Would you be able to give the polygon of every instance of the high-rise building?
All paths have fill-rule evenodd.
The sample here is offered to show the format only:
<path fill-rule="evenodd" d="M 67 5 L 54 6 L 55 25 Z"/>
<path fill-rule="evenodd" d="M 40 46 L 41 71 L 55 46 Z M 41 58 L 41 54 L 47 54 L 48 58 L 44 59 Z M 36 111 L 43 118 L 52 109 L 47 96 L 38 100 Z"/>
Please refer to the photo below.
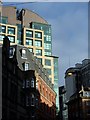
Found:
<path fill-rule="evenodd" d="M 31 11 L 26 9 L 22 9 L 21 11 L 16 9 L 16 7 L 8 6 L 3 6 L 2 9 L 2 20 L 1 24 L 0 39 L 0 43 L 2 43 L 5 35 L 8 36 L 8 37 L 11 42 L 11 44 L 17 44 L 24 45 L 24 46 L 29 48 L 30 52 L 33 52 L 34 56 L 36 56 L 39 60 L 45 69 L 47 69 L 49 75 L 49 79 L 52 83 L 54 85 L 54 89 L 57 94 L 56 101 L 56 105 L 59 109 L 59 103 L 58 86 L 58 78 L 59 80 L 58 73 L 58 57 L 52 55 L 52 34 L 51 25 L 45 20 L 37 14 Z"/>

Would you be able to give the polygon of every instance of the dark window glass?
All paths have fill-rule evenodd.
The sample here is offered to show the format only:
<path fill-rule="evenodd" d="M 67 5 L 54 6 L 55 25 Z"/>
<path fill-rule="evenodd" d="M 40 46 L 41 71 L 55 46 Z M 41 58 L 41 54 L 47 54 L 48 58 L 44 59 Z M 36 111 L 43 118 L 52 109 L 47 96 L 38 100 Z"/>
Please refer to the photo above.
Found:
<path fill-rule="evenodd" d="M 29 30 L 26 30 L 26 37 L 33 37 L 33 31 Z"/>
<path fill-rule="evenodd" d="M 8 27 L 8 34 L 10 34 L 14 35 L 15 33 L 15 28 L 11 27 Z"/>
<path fill-rule="evenodd" d="M 26 39 L 26 45 L 28 45 L 32 46 L 33 44 L 33 40 L 31 39 Z"/>
<path fill-rule="evenodd" d="M 8 36 L 9 40 L 13 43 L 15 43 L 15 37 L 13 36 Z"/>
<path fill-rule="evenodd" d="M 40 32 L 35 32 L 35 38 L 39 38 L 42 39 L 42 33 Z"/>

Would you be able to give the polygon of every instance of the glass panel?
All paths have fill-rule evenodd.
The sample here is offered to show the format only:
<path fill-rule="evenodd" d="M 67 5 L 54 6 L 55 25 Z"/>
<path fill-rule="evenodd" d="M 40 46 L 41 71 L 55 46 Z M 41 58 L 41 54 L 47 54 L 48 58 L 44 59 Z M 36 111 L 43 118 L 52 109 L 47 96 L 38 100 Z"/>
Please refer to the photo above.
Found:
<path fill-rule="evenodd" d="M 8 34 L 13 34 L 14 36 L 15 32 L 15 28 L 11 27 L 8 27 Z"/>
<path fill-rule="evenodd" d="M 51 50 L 51 44 L 45 43 L 44 46 L 45 49 Z"/>
<path fill-rule="evenodd" d="M 15 37 L 13 36 L 8 36 L 9 40 L 13 43 L 15 43 Z"/>
<path fill-rule="evenodd" d="M 35 46 L 42 47 L 42 41 L 36 40 L 35 41 Z"/>
<path fill-rule="evenodd" d="M 51 60 L 45 59 L 45 65 L 51 66 Z"/>
<path fill-rule="evenodd" d="M 51 53 L 52 52 L 44 52 L 44 55 L 49 55 L 50 57 Z"/>
<path fill-rule="evenodd" d="M 3 16 L 2 16 L 1 20 L 3 21 L 0 21 L 4 24 L 7 24 L 8 20 L 8 18 Z"/>
<path fill-rule="evenodd" d="M 51 75 L 51 69 L 47 68 L 48 74 Z"/>
<path fill-rule="evenodd" d="M 39 38 L 42 39 L 42 33 L 40 32 L 35 32 L 35 38 Z"/>
<path fill-rule="evenodd" d="M 40 55 L 41 57 L 42 53 L 42 50 L 38 49 L 36 49 L 36 55 Z"/>
<path fill-rule="evenodd" d="M 1 28 L 0 32 L 2 33 L 6 33 L 6 26 L 1 26 Z"/>
<path fill-rule="evenodd" d="M 33 45 L 33 40 L 31 39 L 26 39 L 26 45 L 34 46 Z"/>
<path fill-rule="evenodd" d="M 32 52 L 33 52 L 33 48 L 29 48 L 29 51 Z"/>
<path fill-rule="evenodd" d="M 5 36 L 4 35 L 0 35 L 0 41 L 4 41 L 3 40 Z"/>
<path fill-rule="evenodd" d="M 41 64 L 42 64 L 42 58 L 37 58 Z"/>
<path fill-rule="evenodd" d="M 33 37 L 33 31 L 29 30 L 26 30 L 26 37 Z"/>

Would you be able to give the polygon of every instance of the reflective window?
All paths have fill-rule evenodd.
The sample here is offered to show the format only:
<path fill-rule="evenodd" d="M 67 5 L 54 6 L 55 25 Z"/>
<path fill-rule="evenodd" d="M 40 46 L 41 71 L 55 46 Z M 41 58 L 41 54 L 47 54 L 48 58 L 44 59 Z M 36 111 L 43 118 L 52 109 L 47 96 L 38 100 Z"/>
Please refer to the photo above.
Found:
<path fill-rule="evenodd" d="M 13 43 L 15 43 L 15 37 L 13 36 L 8 36 L 9 40 Z"/>
<path fill-rule="evenodd" d="M 1 28 L 0 32 L 2 33 L 6 33 L 6 26 L 1 26 Z"/>
<path fill-rule="evenodd" d="M 45 35 L 44 37 L 45 41 L 51 41 L 51 36 Z"/>
<path fill-rule="evenodd" d="M 35 41 L 35 46 L 42 47 L 42 41 L 36 40 Z"/>
<path fill-rule="evenodd" d="M 50 51 L 51 47 L 51 44 L 45 43 L 44 45 L 45 49 L 49 49 Z"/>
<path fill-rule="evenodd" d="M 32 46 L 33 44 L 33 40 L 31 39 L 26 39 L 26 45 L 28 45 Z"/>
<path fill-rule="evenodd" d="M 51 55 L 51 52 L 44 52 L 44 55 Z"/>
<path fill-rule="evenodd" d="M 45 65 L 51 66 L 51 60 L 47 59 L 45 59 Z"/>
<path fill-rule="evenodd" d="M 33 31 L 29 30 L 26 30 L 26 37 L 33 37 Z"/>
<path fill-rule="evenodd" d="M 15 28 L 11 27 L 8 27 L 8 34 L 13 34 L 14 36 L 15 32 Z"/>
<path fill-rule="evenodd" d="M 35 32 L 35 38 L 39 38 L 42 39 L 42 33 L 40 32 Z"/>
<path fill-rule="evenodd" d="M 42 64 L 42 58 L 37 58 L 41 64 Z"/>
<path fill-rule="evenodd" d="M 36 49 L 36 55 L 38 55 L 42 56 L 42 50 L 38 49 Z"/>
<path fill-rule="evenodd" d="M 5 36 L 4 35 L 0 35 L 0 41 L 4 41 L 3 40 Z"/>
<path fill-rule="evenodd" d="M 8 20 L 8 17 L 6 17 L 2 16 L 1 21 L 3 24 L 7 24 Z"/>
<path fill-rule="evenodd" d="M 32 52 L 33 52 L 33 48 L 29 48 L 29 51 Z"/>
<path fill-rule="evenodd" d="M 51 69 L 47 68 L 48 74 L 51 75 Z"/>

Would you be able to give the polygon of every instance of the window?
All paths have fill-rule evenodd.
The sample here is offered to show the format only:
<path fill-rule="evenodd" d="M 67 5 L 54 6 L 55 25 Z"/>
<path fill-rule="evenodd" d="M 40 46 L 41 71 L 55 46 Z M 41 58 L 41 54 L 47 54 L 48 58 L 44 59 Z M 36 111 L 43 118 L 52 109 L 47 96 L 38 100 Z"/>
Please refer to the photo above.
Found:
<path fill-rule="evenodd" d="M 5 24 L 9 23 L 8 22 L 8 17 L 1 16 L 3 17 L 0 19 L 2 19 L 2 23 Z"/>
<path fill-rule="evenodd" d="M 28 80 L 26 80 L 26 88 L 30 87 L 30 81 Z"/>
<path fill-rule="evenodd" d="M 26 30 L 26 37 L 33 37 L 33 31 L 29 30 Z"/>
<path fill-rule="evenodd" d="M 37 58 L 41 64 L 42 64 L 42 58 Z"/>
<path fill-rule="evenodd" d="M 35 104 L 35 99 L 34 94 L 31 94 L 31 106 L 34 106 Z"/>
<path fill-rule="evenodd" d="M 51 60 L 47 59 L 45 59 L 45 65 L 51 66 Z"/>
<path fill-rule="evenodd" d="M 25 71 L 29 70 L 29 63 L 25 63 L 24 65 L 24 69 Z"/>
<path fill-rule="evenodd" d="M 47 68 L 48 74 L 51 75 L 51 69 Z"/>
<path fill-rule="evenodd" d="M 33 48 L 29 48 L 29 51 L 32 52 L 33 52 Z"/>
<path fill-rule="evenodd" d="M 42 42 L 38 40 L 35 40 L 35 46 L 40 47 L 42 47 Z"/>
<path fill-rule="evenodd" d="M 26 58 L 26 50 L 24 49 L 22 49 L 22 58 Z"/>
<path fill-rule="evenodd" d="M 34 78 L 32 78 L 31 81 L 31 87 L 34 87 Z"/>
<path fill-rule="evenodd" d="M 45 43 L 44 45 L 45 49 L 47 49 L 51 50 L 51 44 Z"/>
<path fill-rule="evenodd" d="M 40 32 L 35 32 L 35 38 L 39 38 L 42 39 L 42 33 Z"/>
<path fill-rule="evenodd" d="M 1 28 L 0 32 L 5 33 L 6 33 L 6 26 L 1 26 Z"/>
<path fill-rule="evenodd" d="M 5 36 L 4 35 L 0 35 L 0 41 L 4 41 L 3 40 Z"/>
<path fill-rule="evenodd" d="M 45 41 L 51 41 L 51 36 L 45 35 L 44 37 Z"/>
<path fill-rule="evenodd" d="M 15 50 L 15 48 L 11 47 L 10 46 L 9 53 L 9 58 L 12 58 L 14 54 Z"/>
<path fill-rule="evenodd" d="M 15 33 L 15 28 L 11 27 L 8 27 L 8 34 L 10 34 L 14 35 Z"/>
<path fill-rule="evenodd" d="M 51 52 L 44 52 L 44 55 L 51 55 Z"/>
<path fill-rule="evenodd" d="M 42 56 L 42 50 L 38 49 L 36 49 L 36 55 Z"/>
<path fill-rule="evenodd" d="M 13 36 L 8 36 L 9 40 L 13 43 L 15 43 L 15 37 Z"/>
<path fill-rule="evenodd" d="M 31 39 L 26 39 L 26 45 L 34 46 L 33 45 L 33 40 Z"/>

